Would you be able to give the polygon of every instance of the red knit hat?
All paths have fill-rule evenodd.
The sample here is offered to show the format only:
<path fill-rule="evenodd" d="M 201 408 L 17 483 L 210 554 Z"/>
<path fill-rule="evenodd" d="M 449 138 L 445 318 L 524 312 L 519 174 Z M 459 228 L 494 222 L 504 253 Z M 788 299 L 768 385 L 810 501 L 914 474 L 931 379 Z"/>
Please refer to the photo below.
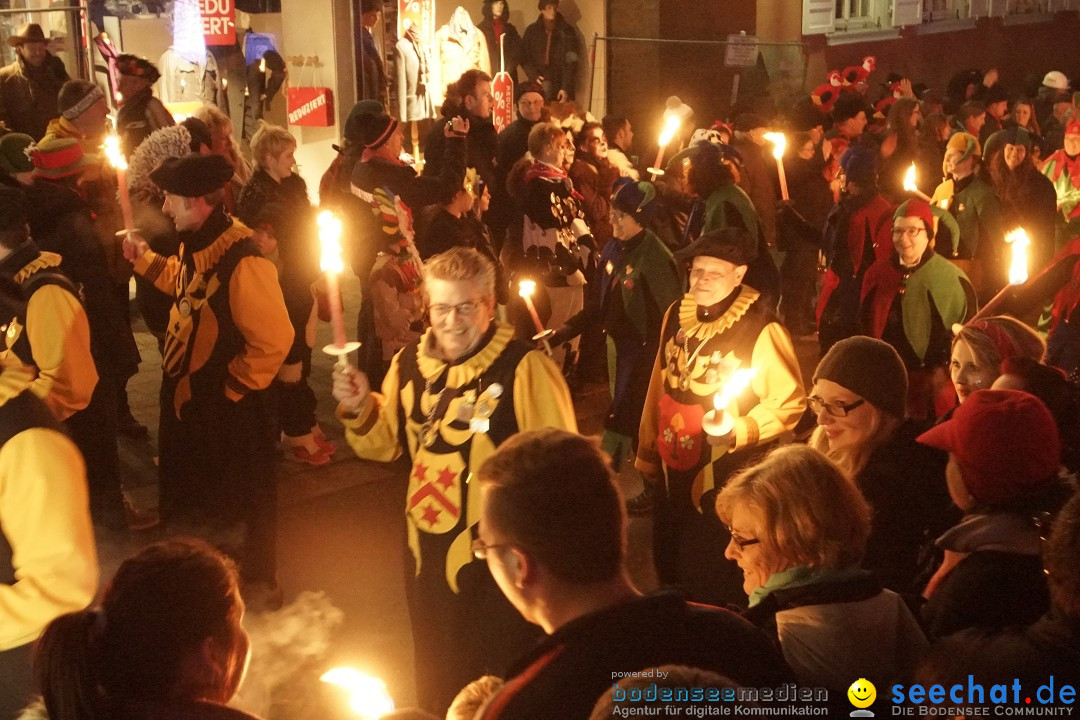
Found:
<path fill-rule="evenodd" d="M 908 217 L 916 218 L 922 220 L 928 236 L 932 239 L 934 235 L 934 217 L 933 212 L 929 204 L 924 200 L 917 198 L 912 198 L 900 205 L 895 212 L 893 217 L 894 221 L 901 218 Z"/>
<path fill-rule="evenodd" d="M 1050 411 L 1038 398 L 1025 392 L 1009 390 L 982 390 L 972 393 L 956 410 L 951 419 L 941 423 L 918 437 L 917 442 L 952 453 L 960 466 L 964 485 L 978 503 L 993 505 L 1002 504 L 1028 492 L 1045 487 L 1055 478 L 1061 459 L 1061 446 L 1058 430 Z"/>

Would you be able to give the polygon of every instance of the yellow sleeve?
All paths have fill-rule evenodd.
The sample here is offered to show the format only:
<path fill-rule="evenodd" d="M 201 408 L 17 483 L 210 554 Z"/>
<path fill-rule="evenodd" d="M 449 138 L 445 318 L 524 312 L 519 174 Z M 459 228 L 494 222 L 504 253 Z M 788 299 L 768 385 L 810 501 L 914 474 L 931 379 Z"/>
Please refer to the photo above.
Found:
<path fill-rule="evenodd" d="M 0 448 L 0 528 L 12 549 L 16 581 L 14 585 L 0 585 L 0 651 L 18 647 L 35 639 L 49 622 L 59 615 L 84 609 L 93 599 L 98 583 L 98 565 L 90 516 L 84 463 L 79 451 L 67 437 L 52 429 L 34 428 L 18 434 Z"/>
<path fill-rule="evenodd" d="M 385 462 L 389 462 L 398 458 L 402 451 L 399 442 L 399 428 L 400 420 L 398 416 L 400 389 L 400 351 L 393 358 L 383 382 L 381 393 L 371 393 L 369 400 L 356 418 L 345 415 L 339 406 L 337 413 L 345 428 L 345 437 L 357 456 L 363 459 Z"/>
<path fill-rule="evenodd" d="M 788 332 L 777 322 L 772 322 L 763 329 L 756 342 L 751 357 L 751 367 L 759 369 L 751 383 L 751 388 L 760 401 L 744 416 L 735 419 L 733 451 L 778 438 L 784 433 L 793 431 L 806 409 L 806 399 L 797 358 Z"/>
<path fill-rule="evenodd" d="M 659 431 L 659 405 L 664 393 L 664 383 L 662 359 L 665 347 L 663 337 L 655 360 L 639 427 L 638 447 L 634 467 L 643 474 L 652 477 L 659 477 L 661 472 L 661 461 L 657 447 Z M 678 300 L 668 309 L 661 327 L 666 327 L 670 313 L 676 311 L 680 304 Z"/>
<path fill-rule="evenodd" d="M 171 297 L 175 297 L 175 286 L 180 268 L 180 259 L 176 256 L 163 256 L 151 250 L 146 250 L 142 256 L 134 263 L 133 268 L 134 272 L 142 276 L 158 289 Z"/>
<path fill-rule="evenodd" d="M 44 402 L 58 419 L 64 420 L 88 405 L 98 380 L 98 375 L 90 350 L 90 334 L 86 313 L 80 301 L 63 287 L 51 284 L 42 286 L 33 293 L 27 305 L 26 330 L 38 376 L 31 386 L 31 391 Z"/>
<path fill-rule="evenodd" d="M 521 360 L 515 372 L 514 383 L 514 409 L 519 432 L 551 427 L 577 433 L 577 424 L 570 392 L 560 371 L 553 361 L 541 351 L 531 350 Z"/>
<path fill-rule="evenodd" d="M 248 391 L 266 389 L 277 374 L 288 353 L 294 338 L 294 332 L 287 312 L 274 265 L 264 258 L 251 256 L 240 260 L 231 277 L 229 287 L 229 303 L 233 320 L 245 342 L 243 350 L 228 363 L 229 376 L 226 381 L 226 396 L 235 401 L 241 399 Z"/>

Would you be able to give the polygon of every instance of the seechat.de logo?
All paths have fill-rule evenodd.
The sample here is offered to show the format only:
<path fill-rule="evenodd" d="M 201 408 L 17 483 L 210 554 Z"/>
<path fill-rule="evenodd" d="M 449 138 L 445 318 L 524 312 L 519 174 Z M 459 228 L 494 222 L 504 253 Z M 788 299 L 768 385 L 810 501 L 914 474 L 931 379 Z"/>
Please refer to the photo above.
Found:
<path fill-rule="evenodd" d="M 874 713 L 866 708 L 870 707 L 874 702 L 876 698 L 876 688 L 871 682 L 864 678 L 858 678 L 848 689 L 847 694 L 849 701 L 856 709 L 850 713 L 850 717 L 874 717 Z"/>

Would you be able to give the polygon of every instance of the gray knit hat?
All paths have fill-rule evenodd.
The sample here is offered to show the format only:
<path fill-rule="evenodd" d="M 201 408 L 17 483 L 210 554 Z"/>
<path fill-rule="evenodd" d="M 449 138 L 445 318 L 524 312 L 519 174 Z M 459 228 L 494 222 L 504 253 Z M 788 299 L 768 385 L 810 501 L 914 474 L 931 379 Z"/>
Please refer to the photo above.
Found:
<path fill-rule="evenodd" d="M 894 348 L 886 342 L 865 336 L 856 336 L 839 341 L 833 345 L 819 363 L 813 378 L 814 384 L 820 380 L 828 380 L 834 382 L 859 396 L 881 411 L 902 419 L 906 417 L 907 410 L 908 376 L 902 360 Z"/>

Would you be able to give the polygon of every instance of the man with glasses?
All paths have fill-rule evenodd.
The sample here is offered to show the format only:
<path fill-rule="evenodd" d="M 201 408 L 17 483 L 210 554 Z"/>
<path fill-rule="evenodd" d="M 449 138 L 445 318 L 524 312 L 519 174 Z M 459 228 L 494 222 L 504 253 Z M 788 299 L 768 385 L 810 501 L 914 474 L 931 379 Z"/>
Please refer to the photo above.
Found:
<path fill-rule="evenodd" d="M 940 414 L 935 410 L 935 398 L 950 383 L 945 369 L 950 356 L 952 324 L 963 323 L 973 315 L 977 307 L 972 284 L 962 270 L 937 253 L 930 243 L 934 236 L 934 212 L 924 200 L 912 199 L 900 206 L 894 214 L 892 235 L 893 253 L 880 259 L 867 271 L 862 288 L 859 315 L 862 333 L 889 342 L 897 351 L 909 373 L 909 416 L 918 419 L 932 419 Z"/>
<path fill-rule="evenodd" d="M 556 366 L 530 343 L 513 341 L 513 328 L 495 321 L 495 267 L 477 250 L 457 247 L 431 258 L 424 266 L 424 292 L 430 329 L 394 357 L 379 393 L 372 392 L 366 376 L 352 367 L 335 368 L 333 391 L 350 446 L 363 459 L 389 462 L 406 453 L 413 463 L 408 482 L 406 521 L 411 561 L 407 561 L 406 584 L 415 648 L 415 666 L 420 705 L 431 712 L 444 713 L 458 690 L 477 677 L 497 671 L 528 643 L 536 630 L 523 622 L 499 594 L 485 565 L 472 562 L 472 529 L 478 518 L 478 488 L 472 475 L 500 444 L 520 431 L 548 427 L 577 431 L 570 393 Z"/>
<path fill-rule="evenodd" d="M 684 665 L 719 673 L 746 687 L 770 687 L 786 681 L 791 671 L 763 634 L 730 611 L 689 602 L 672 592 L 642 595 L 631 581 L 625 568 L 626 519 L 618 486 L 605 454 L 590 439 L 555 429 L 520 434 L 503 445 L 479 470 L 480 517 L 473 553 L 485 560 L 499 588 L 525 619 L 543 628 L 548 637 L 519 656 L 505 673 L 507 683 L 476 717 L 486 720 L 586 718 L 598 697 L 620 678 L 668 664 Z"/>
<path fill-rule="evenodd" d="M 669 308 L 661 326 L 660 349 L 653 371 L 640 425 L 636 468 L 660 487 L 655 501 L 654 556 L 661 583 L 684 586 L 696 601 L 722 603 L 742 601 L 741 579 L 718 551 L 729 540 L 715 513 L 713 497 L 732 472 L 757 458 L 782 439 L 791 437 L 806 408 L 801 374 L 789 334 L 755 288 L 742 284 L 747 268 L 757 254 L 757 244 L 746 230 L 731 227 L 707 232 L 675 256 L 677 261 L 690 264 L 690 293 Z M 709 437 L 703 427 L 705 413 L 714 409 L 714 401 L 740 369 L 755 373 L 747 386 L 715 413 L 729 415 L 732 423 L 725 435 Z"/>

